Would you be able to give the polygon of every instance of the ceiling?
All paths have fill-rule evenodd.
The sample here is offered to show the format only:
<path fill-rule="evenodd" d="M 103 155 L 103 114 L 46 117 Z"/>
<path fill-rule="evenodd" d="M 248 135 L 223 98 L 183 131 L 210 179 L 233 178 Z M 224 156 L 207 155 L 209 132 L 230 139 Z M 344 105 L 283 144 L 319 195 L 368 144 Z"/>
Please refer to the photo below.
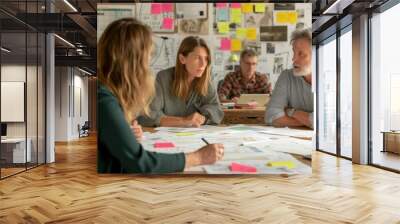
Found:
<path fill-rule="evenodd" d="M 0 0 L 0 25 L 2 32 L 2 45 L 13 50 L 10 54 L 6 54 L 8 59 L 19 58 L 28 55 L 29 58 L 44 47 L 42 43 L 37 43 L 37 33 L 52 32 L 74 45 L 74 47 L 58 38 L 55 38 L 55 43 L 56 65 L 62 66 L 66 65 L 71 66 L 78 66 L 94 73 L 96 70 L 96 30 L 97 24 L 96 7 L 97 3 L 110 2 L 134 2 L 132 1 L 94 0 L 68 0 L 70 6 L 63 0 L 47 0 L 47 9 L 45 0 L 40 1 L 36 0 Z M 389 0 L 312 0 L 300 1 L 292 0 L 289 2 L 307 2 L 313 4 L 312 29 L 314 42 L 331 35 L 335 31 L 337 24 L 344 26 L 351 21 L 353 17 L 367 10 L 373 10 Z M 21 32 L 25 33 L 25 29 L 29 31 L 26 40 L 24 35 L 20 35 Z M 30 31 L 35 34 L 29 34 Z M 52 13 L 48 13 L 51 9 Z M 73 6 L 77 11 L 72 8 Z"/>

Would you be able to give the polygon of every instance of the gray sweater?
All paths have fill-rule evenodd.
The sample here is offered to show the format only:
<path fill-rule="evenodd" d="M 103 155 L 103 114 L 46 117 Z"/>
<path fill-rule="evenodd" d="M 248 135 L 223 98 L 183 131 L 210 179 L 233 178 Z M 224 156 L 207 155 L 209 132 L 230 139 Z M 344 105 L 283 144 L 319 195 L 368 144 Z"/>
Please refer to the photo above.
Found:
<path fill-rule="evenodd" d="M 210 81 L 207 96 L 201 96 L 195 92 L 191 92 L 187 102 L 184 101 L 173 95 L 171 91 L 175 68 L 173 67 L 168 69 L 160 71 L 157 75 L 155 84 L 156 90 L 156 95 L 150 106 L 150 113 L 149 117 L 145 116 L 138 117 L 138 122 L 144 126 L 159 126 L 161 117 L 164 116 L 175 116 L 182 117 L 187 116 L 195 112 L 198 112 L 207 118 L 206 124 L 218 124 L 222 121 L 224 114 L 220 106 L 220 104 L 215 86 Z"/>
<path fill-rule="evenodd" d="M 274 120 L 285 115 L 285 111 L 284 111 L 286 107 L 292 108 L 310 113 L 309 119 L 313 126 L 313 107 L 314 99 L 310 84 L 305 81 L 303 77 L 298 77 L 294 76 L 292 69 L 283 71 L 279 77 L 274 89 L 266 111 L 265 122 L 268 124 L 272 124 L 273 120 Z"/>

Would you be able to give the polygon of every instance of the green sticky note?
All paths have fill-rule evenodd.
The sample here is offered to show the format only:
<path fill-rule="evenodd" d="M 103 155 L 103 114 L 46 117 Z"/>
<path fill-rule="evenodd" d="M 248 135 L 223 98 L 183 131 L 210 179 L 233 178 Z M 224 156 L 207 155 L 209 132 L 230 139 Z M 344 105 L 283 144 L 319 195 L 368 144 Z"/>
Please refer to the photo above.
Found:
<path fill-rule="evenodd" d="M 236 37 L 242 39 L 246 37 L 247 33 L 247 29 L 245 28 L 237 28 L 236 31 Z"/>
<path fill-rule="evenodd" d="M 255 6 L 255 12 L 258 13 L 264 13 L 265 11 L 265 3 L 256 3 Z"/>
<path fill-rule="evenodd" d="M 229 33 L 229 23 L 227 22 L 218 22 L 217 25 L 218 29 L 218 33 L 224 34 Z"/>
<path fill-rule="evenodd" d="M 276 167 L 285 167 L 289 169 L 295 168 L 296 166 L 296 164 L 292 161 L 271 161 L 266 164 L 267 166 Z"/>
<path fill-rule="evenodd" d="M 231 22 L 233 23 L 240 24 L 241 22 L 242 13 L 240 8 L 235 8 L 231 9 Z"/>
<path fill-rule="evenodd" d="M 190 136 L 195 135 L 195 133 L 189 132 L 183 132 L 181 133 L 176 133 L 176 136 Z"/>

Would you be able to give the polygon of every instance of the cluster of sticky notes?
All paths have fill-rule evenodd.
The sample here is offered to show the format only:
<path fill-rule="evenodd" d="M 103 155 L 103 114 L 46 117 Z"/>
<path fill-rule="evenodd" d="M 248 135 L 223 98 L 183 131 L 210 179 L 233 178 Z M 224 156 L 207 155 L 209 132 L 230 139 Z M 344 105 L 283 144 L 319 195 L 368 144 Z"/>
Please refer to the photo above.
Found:
<path fill-rule="evenodd" d="M 249 173 L 253 173 L 257 172 L 257 168 L 249 165 L 233 162 L 232 162 L 229 167 L 229 169 L 233 172 L 238 172 Z"/>
<path fill-rule="evenodd" d="M 159 149 L 174 148 L 175 146 L 175 144 L 171 142 L 167 142 L 167 141 L 165 142 L 155 142 L 153 146 L 155 146 L 153 147 Z"/>
<path fill-rule="evenodd" d="M 162 13 L 172 13 L 173 11 L 173 3 L 152 3 L 151 6 L 151 14 L 154 15 L 158 15 Z M 174 20 L 173 18 L 165 17 L 162 20 L 161 28 L 167 30 L 173 30 L 174 28 Z"/>
<path fill-rule="evenodd" d="M 296 24 L 297 22 L 298 16 L 296 11 L 288 12 L 282 11 L 284 12 L 277 12 L 275 16 L 276 16 L 275 21 L 279 24 Z"/>
<path fill-rule="evenodd" d="M 288 169 L 291 169 L 296 167 L 296 164 L 292 161 L 271 161 L 266 164 L 266 165 L 272 167 L 284 167 Z"/>
<path fill-rule="evenodd" d="M 220 44 L 220 50 L 227 51 L 241 51 L 242 49 L 242 41 L 239 39 L 222 38 Z"/>
<path fill-rule="evenodd" d="M 156 14 L 167 13 L 173 12 L 173 3 L 152 3 L 151 6 L 151 14 L 156 15 Z"/>

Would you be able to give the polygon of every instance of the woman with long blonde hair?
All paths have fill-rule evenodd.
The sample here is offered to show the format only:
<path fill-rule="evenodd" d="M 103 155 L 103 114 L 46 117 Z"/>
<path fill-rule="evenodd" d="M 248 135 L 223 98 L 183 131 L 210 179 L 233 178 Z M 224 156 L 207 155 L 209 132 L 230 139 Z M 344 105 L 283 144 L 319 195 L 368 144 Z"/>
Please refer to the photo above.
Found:
<path fill-rule="evenodd" d="M 212 164 L 223 157 L 223 146 L 219 144 L 210 144 L 192 153 L 163 154 L 144 150 L 138 139 L 141 135 L 131 129 L 131 124 L 135 123 L 138 114 L 147 114 L 149 104 L 154 94 L 154 82 L 148 66 L 152 48 L 152 34 L 149 28 L 138 21 L 131 18 L 116 20 L 106 28 L 98 43 L 98 78 L 99 82 L 98 93 L 98 173 L 162 173 L 182 171 L 188 167 L 205 164 Z"/>
<path fill-rule="evenodd" d="M 204 124 L 219 124 L 222 120 L 223 114 L 215 87 L 211 81 L 210 68 L 211 64 L 210 51 L 205 41 L 199 37 L 189 36 L 182 41 L 177 53 L 176 66 L 159 72 L 156 79 L 156 96 L 150 106 L 150 115 L 140 117 L 139 122 L 146 126 L 179 126 L 184 127 L 193 126 L 198 127 Z"/>

